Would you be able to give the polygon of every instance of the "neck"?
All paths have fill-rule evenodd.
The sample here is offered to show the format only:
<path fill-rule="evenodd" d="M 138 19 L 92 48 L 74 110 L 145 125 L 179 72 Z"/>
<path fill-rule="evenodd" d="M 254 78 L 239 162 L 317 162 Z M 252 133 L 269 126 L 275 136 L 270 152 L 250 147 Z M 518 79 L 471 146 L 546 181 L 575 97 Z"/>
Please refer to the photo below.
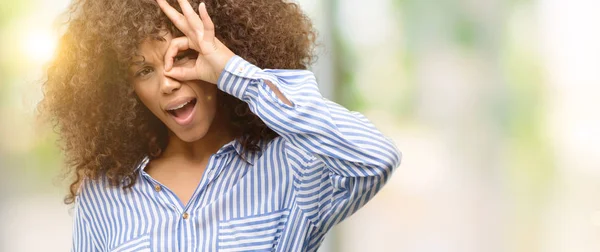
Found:
<path fill-rule="evenodd" d="M 217 116 L 204 137 L 193 142 L 185 142 L 178 137 L 171 131 L 169 131 L 169 138 L 167 146 L 165 150 L 161 156 L 165 158 L 176 158 L 195 163 L 200 163 L 205 162 L 224 145 L 235 139 L 229 127 L 222 127 L 227 124 Z"/>

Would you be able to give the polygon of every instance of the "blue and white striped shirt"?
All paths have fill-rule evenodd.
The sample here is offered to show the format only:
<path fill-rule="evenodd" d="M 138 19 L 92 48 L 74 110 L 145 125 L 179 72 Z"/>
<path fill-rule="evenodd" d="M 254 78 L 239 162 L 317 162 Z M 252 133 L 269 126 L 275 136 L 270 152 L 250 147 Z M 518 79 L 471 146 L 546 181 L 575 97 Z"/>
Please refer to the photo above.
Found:
<path fill-rule="evenodd" d="M 400 162 L 401 156 L 394 144 L 379 131 L 360 113 L 349 111 L 343 107 L 322 97 L 313 74 L 305 70 L 263 70 L 235 55 L 228 63 L 217 83 L 218 88 L 248 103 L 251 110 L 280 136 L 268 142 L 259 143 L 261 150 L 250 153 L 246 160 L 240 157 L 241 145 L 235 140 L 225 145 L 212 155 L 200 183 L 187 205 L 183 206 L 174 193 L 147 174 L 144 169 L 149 160 L 147 156 L 137 166 L 139 180 L 130 190 L 109 186 L 107 179 L 85 180 L 76 199 L 74 218 L 73 251 L 316 251 L 328 230 L 355 212 L 375 195 L 384 185 Z M 274 84 L 293 105 L 288 105 L 282 102 L 271 88 L 266 85 L 265 79 Z"/>

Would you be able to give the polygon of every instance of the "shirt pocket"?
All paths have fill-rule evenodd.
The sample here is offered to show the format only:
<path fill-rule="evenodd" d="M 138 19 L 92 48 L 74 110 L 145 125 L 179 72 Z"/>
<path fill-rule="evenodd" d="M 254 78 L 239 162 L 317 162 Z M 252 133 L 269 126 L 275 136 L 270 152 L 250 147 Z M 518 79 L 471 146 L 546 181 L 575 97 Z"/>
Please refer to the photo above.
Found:
<path fill-rule="evenodd" d="M 289 209 L 285 209 L 278 211 L 257 215 L 221 221 L 219 224 L 218 235 L 218 243 L 219 251 L 271 251 L 275 248 L 283 230 L 288 220 L 289 213 Z"/>
<path fill-rule="evenodd" d="M 109 251 L 114 252 L 150 252 L 151 250 L 151 243 L 150 234 L 145 234 L 122 243 L 111 250 Z"/>

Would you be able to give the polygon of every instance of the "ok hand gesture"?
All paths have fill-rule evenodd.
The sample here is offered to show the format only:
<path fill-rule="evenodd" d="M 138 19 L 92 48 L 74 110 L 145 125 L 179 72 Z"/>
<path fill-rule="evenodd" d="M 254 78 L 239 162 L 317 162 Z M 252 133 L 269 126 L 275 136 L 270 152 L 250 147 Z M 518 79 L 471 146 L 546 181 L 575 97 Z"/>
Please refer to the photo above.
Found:
<path fill-rule="evenodd" d="M 156 0 L 162 10 L 174 24 L 185 36 L 174 38 L 171 42 L 165 55 L 165 74 L 173 78 L 184 81 L 187 80 L 200 80 L 215 84 L 229 59 L 235 54 L 215 37 L 215 28 L 204 3 L 200 4 L 198 10 L 199 15 L 195 13 L 188 0 L 177 0 L 184 14 L 181 14 L 164 0 Z M 194 66 L 186 65 L 173 67 L 173 62 L 178 52 L 189 49 L 195 50 L 199 53 Z"/>

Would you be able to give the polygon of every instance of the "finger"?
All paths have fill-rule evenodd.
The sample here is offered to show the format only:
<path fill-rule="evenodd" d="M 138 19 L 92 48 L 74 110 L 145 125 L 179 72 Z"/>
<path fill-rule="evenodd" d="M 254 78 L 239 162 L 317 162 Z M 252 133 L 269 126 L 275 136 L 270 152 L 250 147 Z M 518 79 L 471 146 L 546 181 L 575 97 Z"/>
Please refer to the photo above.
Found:
<path fill-rule="evenodd" d="M 197 75 L 198 75 L 196 71 L 195 66 L 180 66 L 172 68 L 170 71 L 165 71 L 165 75 L 171 78 L 173 78 L 182 81 L 194 80 L 198 80 L 199 79 Z"/>
<path fill-rule="evenodd" d="M 171 40 L 164 57 L 165 66 L 165 71 L 170 71 L 173 65 L 173 60 L 180 50 L 181 51 L 186 50 L 190 48 L 189 45 L 189 39 L 186 37 L 179 37 Z"/>
<path fill-rule="evenodd" d="M 211 19 L 207 11 L 206 6 L 204 2 L 202 2 L 199 6 L 199 10 L 200 18 L 201 18 L 204 25 L 204 32 L 205 30 L 204 39 L 205 41 L 212 42 L 213 39 L 215 35 L 215 31 L 214 24 Z"/>
<path fill-rule="evenodd" d="M 184 15 L 180 13 L 168 3 L 164 0 L 157 0 L 158 5 L 165 14 L 173 23 L 177 28 L 185 34 L 188 34 L 190 29 L 186 19 L 185 19 Z"/>
<path fill-rule="evenodd" d="M 190 26 L 195 30 L 203 33 L 204 29 L 202 22 L 200 18 L 194 11 L 188 0 L 178 0 L 178 2 L 181 8 L 185 18 Z"/>

